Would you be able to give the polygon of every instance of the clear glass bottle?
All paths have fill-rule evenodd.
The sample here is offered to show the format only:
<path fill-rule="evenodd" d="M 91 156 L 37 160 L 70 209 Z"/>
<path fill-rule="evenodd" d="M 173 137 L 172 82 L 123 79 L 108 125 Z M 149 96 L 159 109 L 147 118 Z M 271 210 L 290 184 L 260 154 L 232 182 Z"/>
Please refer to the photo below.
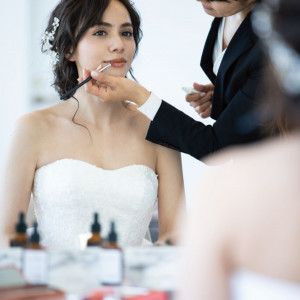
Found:
<path fill-rule="evenodd" d="M 48 256 L 47 252 L 44 247 L 40 246 L 40 235 L 38 231 L 38 224 L 35 222 L 33 225 L 33 232 L 30 237 L 30 240 L 27 247 L 24 248 L 22 255 L 22 270 L 23 274 L 27 281 L 31 284 L 48 284 Z"/>
<path fill-rule="evenodd" d="M 101 271 L 101 285 L 107 285 L 112 286 L 121 285 L 123 280 L 123 255 L 121 247 L 117 243 L 117 238 L 118 240 L 117 234 L 115 228 L 115 224 L 112 220 L 109 234 L 106 242 L 102 246 L 100 257 Z"/>

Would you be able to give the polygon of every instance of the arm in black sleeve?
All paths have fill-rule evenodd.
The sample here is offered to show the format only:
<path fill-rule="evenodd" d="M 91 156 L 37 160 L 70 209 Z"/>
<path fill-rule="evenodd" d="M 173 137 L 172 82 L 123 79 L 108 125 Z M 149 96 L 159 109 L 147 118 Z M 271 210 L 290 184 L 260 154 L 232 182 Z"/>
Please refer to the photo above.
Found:
<path fill-rule="evenodd" d="M 217 119 L 213 126 L 207 125 L 193 119 L 169 104 L 163 101 L 161 106 L 154 119 L 151 123 L 146 138 L 150 141 L 175 149 L 181 152 L 189 154 L 197 159 L 201 159 L 205 156 L 230 145 L 242 144 L 255 141 L 261 138 L 258 122 L 255 118 L 253 113 L 255 93 L 262 78 L 262 66 L 252 66 L 249 76 L 244 85 L 236 93 Z"/>

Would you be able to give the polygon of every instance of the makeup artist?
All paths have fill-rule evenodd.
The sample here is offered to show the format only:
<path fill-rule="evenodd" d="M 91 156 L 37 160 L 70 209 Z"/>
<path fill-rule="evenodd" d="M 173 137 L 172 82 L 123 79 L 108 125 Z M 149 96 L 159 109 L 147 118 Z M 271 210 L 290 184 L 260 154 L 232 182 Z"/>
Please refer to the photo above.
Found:
<path fill-rule="evenodd" d="M 135 102 L 138 106 L 140 111 L 146 115 L 151 121 L 146 138 L 150 141 L 172 148 L 191 155 L 198 160 L 209 154 L 231 145 L 253 142 L 262 138 L 259 122 L 255 118 L 254 110 L 256 103 L 256 95 L 264 71 L 261 48 L 258 39 L 251 28 L 251 12 L 259 0 L 198 0 L 202 5 L 206 13 L 215 17 L 208 35 L 201 60 L 201 66 L 211 82 L 210 86 L 194 84 L 199 93 L 188 95 L 186 99 L 195 107 L 201 106 L 197 110 L 207 115 L 211 113 L 211 117 L 217 121 L 211 126 L 197 121 L 175 108 L 135 82 L 126 78 L 117 78 L 93 71 L 91 75 L 95 80 L 88 83 L 85 88 L 90 93 L 98 96 L 106 102 L 128 100 Z M 85 72 L 86 76 L 79 80 L 84 80 L 91 73 Z"/>

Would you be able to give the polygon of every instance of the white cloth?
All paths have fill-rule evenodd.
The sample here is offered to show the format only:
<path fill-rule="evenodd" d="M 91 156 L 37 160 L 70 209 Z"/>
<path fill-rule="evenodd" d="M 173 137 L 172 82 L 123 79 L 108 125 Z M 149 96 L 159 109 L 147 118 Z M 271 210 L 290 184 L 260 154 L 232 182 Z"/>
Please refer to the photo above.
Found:
<path fill-rule="evenodd" d="M 287 281 L 266 276 L 256 273 L 251 272 L 247 270 L 241 270 L 236 272 L 235 272 L 231 278 L 230 284 L 231 288 L 231 299 L 234 300 L 300 300 L 300 285 Z"/>
<path fill-rule="evenodd" d="M 158 181 L 157 176 L 152 169 L 144 165 L 132 165 L 114 170 L 106 170 L 80 160 L 68 159 L 60 159 L 38 169 L 35 174 L 33 190 L 33 204 L 42 239 L 42 244 L 52 249 L 79 248 L 79 235 L 90 232 L 94 212 L 98 212 L 100 224 L 102 225 L 101 235 L 106 238 L 110 228 L 110 221 L 114 219 L 119 239 L 118 243 L 123 247 L 130 246 L 141 246 L 148 228 L 157 199 Z"/>
<path fill-rule="evenodd" d="M 222 22 L 221 20 L 219 27 L 218 34 L 214 47 L 213 54 L 213 71 L 216 76 L 217 76 L 218 72 L 224 56 L 227 48 L 226 47 L 223 51 L 223 42 L 224 28 L 225 18 L 222 18 Z"/>
<path fill-rule="evenodd" d="M 162 100 L 156 96 L 156 95 L 151 92 L 150 96 L 144 104 L 137 109 L 146 116 L 147 116 L 152 122 L 162 102 Z"/>

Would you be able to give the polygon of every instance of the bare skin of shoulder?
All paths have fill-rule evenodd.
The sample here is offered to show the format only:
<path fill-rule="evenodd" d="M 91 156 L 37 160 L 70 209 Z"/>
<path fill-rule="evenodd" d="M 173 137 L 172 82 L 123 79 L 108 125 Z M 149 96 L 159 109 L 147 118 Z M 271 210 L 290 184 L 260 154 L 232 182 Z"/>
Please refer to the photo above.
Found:
<path fill-rule="evenodd" d="M 300 269 L 299 265 L 300 257 L 300 188 L 299 184 L 300 172 L 300 139 L 298 134 L 284 141 L 280 140 L 269 141 L 256 145 L 233 149 L 210 159 L 209 163 L 215 165 L 222 162 L 220 166 L 213 169 L 205 178 L 199 186 L 200 196 L 196 201 L 188 220 L 188 226 L 185 232 L 187 236 L 182 240 L 186 246 L 185 259 L 183 274 L 194 274 L 188 278 L 182 277 L 182 299 L 230 299 L 229 282 L 230 275 L 236 270 L 247 270 L 271 277 L 286 280 L 300 284 Z"/>

